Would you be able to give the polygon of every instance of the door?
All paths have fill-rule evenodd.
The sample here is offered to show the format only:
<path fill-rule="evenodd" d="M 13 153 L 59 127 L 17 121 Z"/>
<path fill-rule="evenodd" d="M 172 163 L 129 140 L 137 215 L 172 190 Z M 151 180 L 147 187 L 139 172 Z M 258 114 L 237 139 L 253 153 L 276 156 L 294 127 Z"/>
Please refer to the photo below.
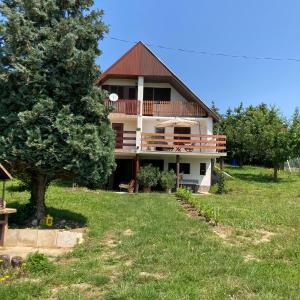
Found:
<path fill-rule="evenodd" d="M 115 171 L 114 172 L 114 181 L 112 185 L 114 190 L 119 190 L 119 185 L 122 183 L 128 184 L 131 180 L 135 178 L 135 161 L 132 159 L 116 159 L 116 164 L 117 166 Z"/>
<path fill-rule="evenodd" d="M 189 127 L 174 127 L 174 134 L 191 134 L 191 128 Z M 175 136 L 174 139 L 183 140 L 188 140 L 192 138 L 188 137 Z M 185 143 L 175 142 L 174 144 L 181 145 Z"/>
<path fill-rule="evenodd" d="M 123 138 L 124 124 L 122 123 L 112 123 L 112 128 L 114 129 L 116 138 L 115 144 L 115 148 L 118 149 L 122 149 L 123 147 Z"/>

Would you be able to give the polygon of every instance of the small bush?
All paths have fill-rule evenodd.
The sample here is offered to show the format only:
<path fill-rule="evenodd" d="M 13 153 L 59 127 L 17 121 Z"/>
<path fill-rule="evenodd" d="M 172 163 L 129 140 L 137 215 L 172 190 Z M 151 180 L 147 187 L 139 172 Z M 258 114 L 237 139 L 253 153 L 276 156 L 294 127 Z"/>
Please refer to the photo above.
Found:
<path fill-rule="evenodd" d="M 29 254 L 26 261 L 26 270 L 31 273 L 48 273 L 53 271 L 54 269 L 54 265 L 51 263 L 46 255 L 41 253 L 36 252 L 32 254 Z"/>
<path fill-rule="evenodd" d="M 143 167 L 141 167 L 138 177 L 138 180 L 139 182 L 142 186 L 152 188 L 150 187 L 156 186 L 160 178 L 160 172 L 158 168 L 156 167 L 154 167 L 150 164 Z"/>
<path fill-rule="evenodd" d="M 224 173 L 221 172 L 219 175 L 218 186 L 217 193 L 220 194 L 224 194 L 225 192 L 225 178 Z"/>
<path fill-rule="evenodd" d="M 176 197 L 180 199 L 181 200 L 187 201 L 187 202 L 191 201 L 192 197 L 192 192 L 190 190 L 183 187 L 179 187 L 181 188 L 177 188 L 176 193 Z"/>
<path fill-rule="evenodd" d="M 171 171 L 164 171 L 161 173 L 160 182 L 161 185 L 163 189 L 168 190 L 169 190 L 175 187 L 176 182 L 175 181 L 175 174 L 174 170 L 169 170 Z"/>

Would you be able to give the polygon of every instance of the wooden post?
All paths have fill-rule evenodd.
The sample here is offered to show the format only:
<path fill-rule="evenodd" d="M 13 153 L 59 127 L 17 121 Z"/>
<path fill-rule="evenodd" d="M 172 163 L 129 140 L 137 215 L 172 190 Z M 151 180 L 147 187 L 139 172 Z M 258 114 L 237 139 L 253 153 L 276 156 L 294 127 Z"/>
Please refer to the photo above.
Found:
<path fill-rule="evenodd" d="M 179 155 L 176 155 L 176 188 L 179 188 L 179 178 L 180 174 L 179 176 L 180 168 L 180 159 Z"/>
<path fill-rule="evenodd" d="M 140 168 L 140 159 L 138 153 L 135 158 L 135 192 L 138 193 L 139 187 L 138 180 L 138 176 Z"/>
<path fill-rule="evenodd" d="M 2 193 L 2 199 L 4 202 L 5 198 L 5 181 L 4 179 L 3 184 L 2 190 L 3 188 Z"/>
<path fill-rule="evenodd" d="M 3 219 L 0 220 L 0 247 L 3 247 L 5 243 L 5 238 L 7 234 L 8 228 L 8 214 L 3 214 Z"/>
<path fill-rule="evenodd" d="M 220 157 L 220 161 L 219 162 L 220 166 L 220 170 L 223 171 L 224 171 L 224 158 L 222 157 Z"/>

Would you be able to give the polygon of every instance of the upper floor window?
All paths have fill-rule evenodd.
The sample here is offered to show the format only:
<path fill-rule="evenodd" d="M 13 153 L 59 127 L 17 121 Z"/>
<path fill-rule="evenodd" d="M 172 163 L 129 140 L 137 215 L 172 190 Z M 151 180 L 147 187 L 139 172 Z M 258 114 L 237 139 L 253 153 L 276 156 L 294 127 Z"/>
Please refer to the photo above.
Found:
<path fill-rule="evenodd" d="M 145 87 L 144 90 L 144 100 L 166 101 L 170 101 L 171 99 L 171 88 L 157 88 Z"/>
<path fill-rule="evenodd" d="M 108 91 L 109 95 L 111 93 L 115 93 L 118 95 L 119 99 L 128 99 L 133 100 L 137 99 L 137 90 L 135 86 L 127 86 L 109 85 L 103 85 L 102 88 Z"/>

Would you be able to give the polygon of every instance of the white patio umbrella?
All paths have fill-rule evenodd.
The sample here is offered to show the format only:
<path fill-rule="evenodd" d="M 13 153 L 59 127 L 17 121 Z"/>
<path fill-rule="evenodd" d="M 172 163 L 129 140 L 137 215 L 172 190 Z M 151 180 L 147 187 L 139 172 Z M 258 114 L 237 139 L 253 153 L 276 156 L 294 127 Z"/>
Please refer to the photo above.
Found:
<path fill-rule="evenodd" d="M 173 120 L 169 120 L 161 122 L 157 124 L 156 123 L 156 127 L 162 128 L 169 127 L 191 127 L 199 124 L 199 122 L 190 120 L 182 119 L 175 119 Z"/>

